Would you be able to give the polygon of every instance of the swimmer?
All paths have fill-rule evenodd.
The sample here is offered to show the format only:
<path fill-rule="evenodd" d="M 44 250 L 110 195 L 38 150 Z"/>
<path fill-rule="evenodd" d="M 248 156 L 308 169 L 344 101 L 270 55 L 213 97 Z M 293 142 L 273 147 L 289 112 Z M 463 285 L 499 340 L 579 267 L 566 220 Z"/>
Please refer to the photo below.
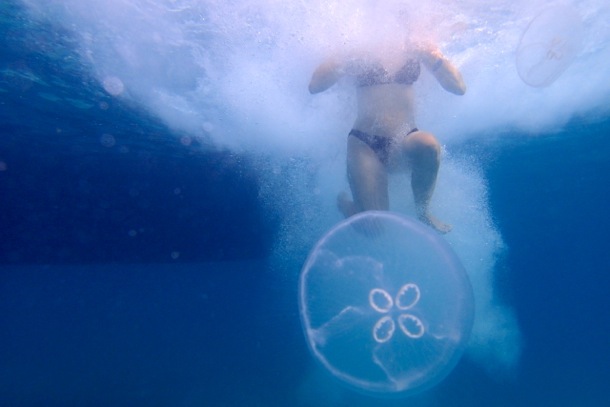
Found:
<path fill-rule="evenodd" d="M 332 58 L 321 64 L 314 72 L 309 85 L 309 91 L 313 94 L 325 91 L 344 76 L 353 78 L 357 89 L 357 117 L 347 139 L 347 174 L 353 199 L 345 192 L 340 193 L 337 200 L 338 208 L 346 218 L 360 212 L 370 210 L 389 210 L 388 172 L 411 170 L 412 190 L 418 218 L 441 233 L 448 233 L 452 227 L 436 218 L 429 212 L 429 204 L 433 194 L 440 164 L 441 146 L 433 134 L 418 129 L 415 125 L 413 83 L 419 78 L 421 65 L 428 69 L 444 89 L 456 95 L 463 95 L 467 89 L 460 73 L 435 46 L 427 45 L 412 46 L 406 43 L 401 49 L 379 49 L 374 52 Z"/>

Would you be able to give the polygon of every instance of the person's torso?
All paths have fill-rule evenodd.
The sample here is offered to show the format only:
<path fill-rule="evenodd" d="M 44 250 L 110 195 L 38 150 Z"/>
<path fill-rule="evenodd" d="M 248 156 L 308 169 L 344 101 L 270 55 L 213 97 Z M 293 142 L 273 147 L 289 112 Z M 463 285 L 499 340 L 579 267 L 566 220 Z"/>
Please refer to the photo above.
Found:
<path fill-rule="evenodd" d="M 353 127 L 361 131 L 374 135 L 385 137 L 396 137 L 407 133 L 416 127 L 414 116 L 414 98 L 412 86 L 408 85 L 393 83 L 381 84 L 373 86 L 361 87 L 357 88 L 357 117 Z"/>
<path fill-rule="evenodd" d="M 418 79 L 421 70 L 419 61 L 410 58 L 399 68 L 391 73 L 381 62 L 375 61 L 363 63 L 359 73 L 356 76 L 356 85 L 359 87 L 366 87 L 393 83 L 405 85 L 411 85 Z"/>

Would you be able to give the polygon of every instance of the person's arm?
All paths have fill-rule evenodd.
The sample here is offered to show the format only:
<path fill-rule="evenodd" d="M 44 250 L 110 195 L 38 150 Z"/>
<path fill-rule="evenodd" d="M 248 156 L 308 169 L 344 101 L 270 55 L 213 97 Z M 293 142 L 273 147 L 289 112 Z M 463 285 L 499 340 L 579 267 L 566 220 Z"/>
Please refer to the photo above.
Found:
<path fill-rule="evenodd" d="M 344 74 L 343 63 L 337 58 L 333 58 L 321 64 L 313 73 L 309 86 L 309 92 L 313 94 L 324 91 L 336 83 Z"/>
<path fill-rule="evenodd" d="M 466 86 L 461 74 L 457 68 L 452 65 L 450 61 L 446 59 L 438 49 L 430 48 L 419 49 L 418 55 L 420 60 L 433 75 L 445 90 L 446 90 L 457 95 L 463 95 L 466 91 Z"/>

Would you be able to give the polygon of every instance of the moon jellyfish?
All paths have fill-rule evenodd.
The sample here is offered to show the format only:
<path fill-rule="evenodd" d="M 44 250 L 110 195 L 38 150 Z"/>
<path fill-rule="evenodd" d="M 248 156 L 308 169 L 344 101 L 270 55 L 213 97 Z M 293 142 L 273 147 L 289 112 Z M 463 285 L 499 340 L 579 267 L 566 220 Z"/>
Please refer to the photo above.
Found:
<path fill-rule="evenodd" d="M 473 325 L 474 305 L 472 289 L 464 268 L 448 244 L 436 231 L 413 219 L 388 212 L 369 211 L 354 216 L 340 223 L 323 236 L 310 253 L 300 275 L 299 302 L 302 324 L 311 352 L 330 373 L 356 390 L 376 395 L 399 396 L 407 395 L 429 388 L 440 381 L 454 368 L 465 348 Z"/>
<path fill-rule="evenodd" d="M 521 38 L 516 55 L 516 65 L 519 76 L 527 84 L 534 87 L 545 87 L 554 82 L 567 68 L 580 50 L 582 39 L 582 23 L 577 11 L 567 6 L 556 6 L 541 13 L 531 21 Z"/>
<path fill-rule="evenodd" d="M 103 87 L 110 95 L 114 96 L 118 96 L 123 93 L 125 87 L 122 81 L 117 77 L 113 76 L 109 76 L 104 79 L 102 83 Z"/>

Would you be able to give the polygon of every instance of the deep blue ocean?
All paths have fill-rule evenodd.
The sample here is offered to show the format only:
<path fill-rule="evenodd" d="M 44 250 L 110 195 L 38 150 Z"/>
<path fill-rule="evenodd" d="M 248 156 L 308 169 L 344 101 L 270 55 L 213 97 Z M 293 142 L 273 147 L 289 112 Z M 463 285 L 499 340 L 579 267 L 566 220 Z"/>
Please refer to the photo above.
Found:
<path fill-rule="evenodd" d="M 309 370 L 316 367 L 301 329 L 297 299 L 298 275 L 309 246 L 286 264 L 280 279 L 268 262 L 283 216 L 259 202 L 259 157 L 183 144 L 170 128 L 138 106 L 112 97 L 81 66 L 65 33 L 30 22 L 20 5 L 0 5 L 0 406 L 306 406 L 300 390 Z M 514 373 L 494 375 L 466 358 L 435 388 L 407 399 L 377 399 L 351 392 L 329 378 L 329 387 L 343 392 L 339 402 L 328 401 L 328 406 L 393 406 L 494 407 L 537 406 L 602 407 L 610 405 L 610 214 L 610 118 L 593 121 L 574 120 L 551 135 L 515 135 L 446 146 L 454 157 L 476 157 L 487 183 L 490 211 L 507 248 L 496 265 L 495 289 L 516 311 L 524 348 Z M 56 104 L 57 96 L 70 102 Z"/>

